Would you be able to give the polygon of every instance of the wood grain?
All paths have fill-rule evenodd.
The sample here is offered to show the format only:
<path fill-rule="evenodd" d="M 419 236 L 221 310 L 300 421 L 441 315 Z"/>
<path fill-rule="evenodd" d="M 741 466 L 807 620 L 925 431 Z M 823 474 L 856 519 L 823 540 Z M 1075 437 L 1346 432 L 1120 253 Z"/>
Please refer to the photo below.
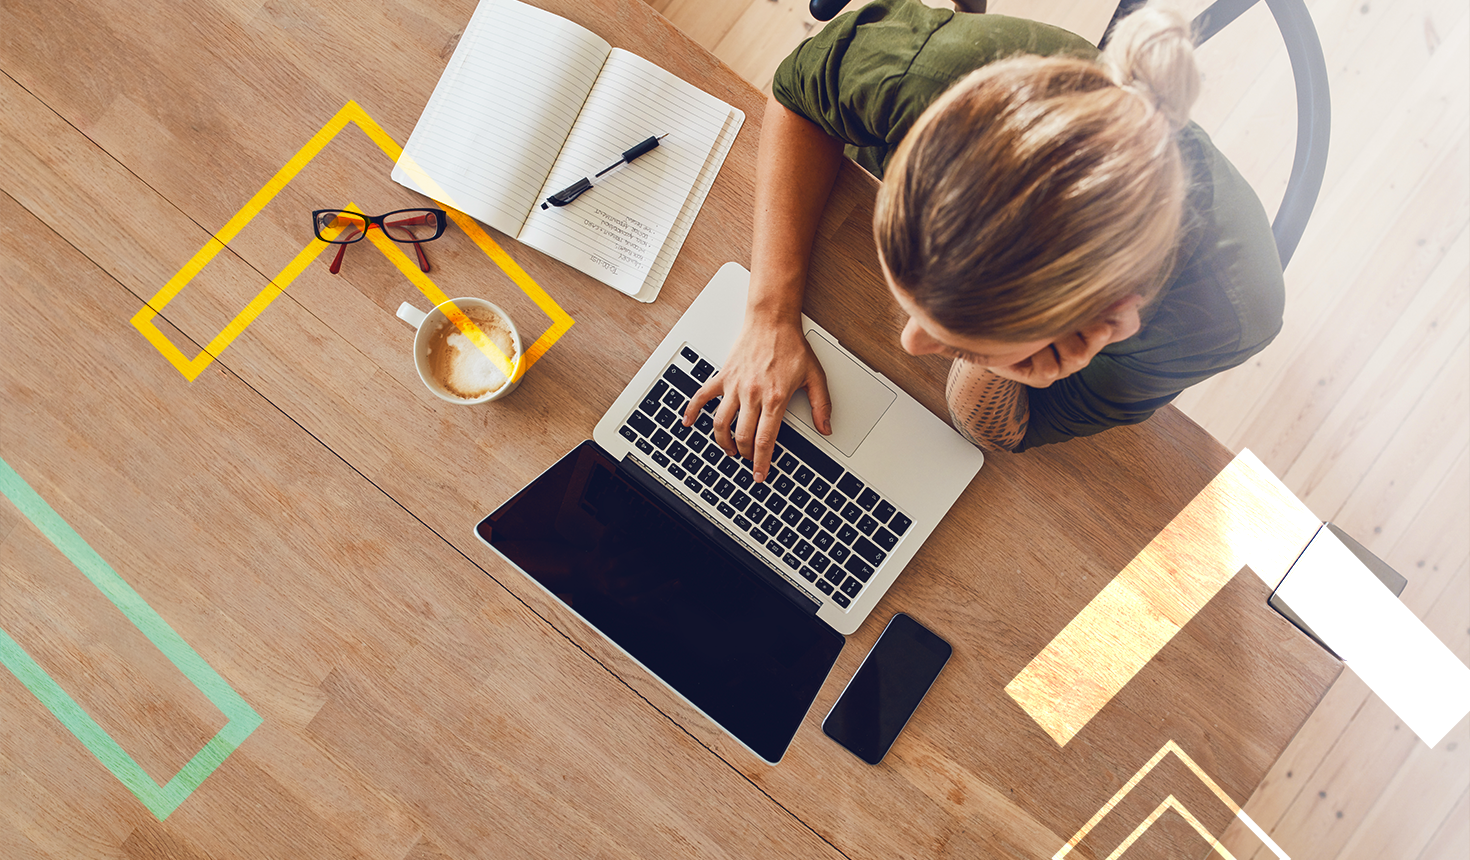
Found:
<path fill-rule="evenodd" d="M 472 524 L 582 439 L 666 330 L 724 261 L 746 263 L 761 94 L 647 6 L 630 0 L 545 3 L 742 108 L 749 117 L 657 303 L 642 306 L 497 233 L 494 238 L 576 321 L 509 399 L 473 410 L 440 402 L 421 386 L 408 359 L 411 331 L 392 315 L 401 301 L 425 301 L 379 253 L 357 247 L 337 277 L 314 263 L 195 380 L 188 383 L 127 321 L 350 98 L 400 142 L 412 128 L 474 5 L 211 2 L 183 10 L 63 1 L 0 8 L 0 273 L 8 300 L 0 309 L 0 451 L 265 718 L 265 723 L 167 821 L 156 821 L 22 689 L 0 697 L 0 773 L 15 790 L 0 805 L 0 847 L 53 856 L 363 857 L 965 857 L 986 849 L 1048 857 L 1168 740 L 1176 741 L 1237 801 L 1250 793 L 1338 672 L 1338 664 L 1264 606 L 1265 585 L 1234 575 L 1064 748 L 1003 693 L 1005 685 L 1232 460 L 1229 452 L 1174 408 L 1141 426 L 989 463 L 844 653 L 781 766 L 766 766 L 476 540 Z M 105 619 L 105 606 L 69 600 L 67 575 L 14 512 L 0 504 L 0 567 L 7 575 L 0 624 L 15 628 L 162 775 L 212 724 L 177 676 Z M 387 159 L 364 135 L 347 128 L 156 317 L 160 330 L 193 356 L 310 240 L 306 211 L 347 201 L 381 212 L 421 200 L 389 181 Z M 870 237 L 873 179 L 847 164 L 820 228 L 806 311 L 941 416 L 945 361 L 910 358 L 894 347 L 902 318 L 884 291 Z M 882 768 L 864 766 L 822 736 L 818 724 L 889 616 L 901 608 L 956 642 L 956 656 Z M 453 230 L 428 250 L 443 291 L 493 299 L 533 333 L 549 321 L 463 234 Z M 1141 809 L 1173 792 L 1212 829 L 1229 820 L 1189 771 L 1166 770 L 1136 799 Z M 1129 851 L 1177 857 L 1196 847 L 1199 834 L 1168 819 Z M 1072 856 L 1103 856 L 1138 823 L 1125 809 Z M 101 628 L 99 677 L 88 676 L 78 645 L 89 625 Z"/>

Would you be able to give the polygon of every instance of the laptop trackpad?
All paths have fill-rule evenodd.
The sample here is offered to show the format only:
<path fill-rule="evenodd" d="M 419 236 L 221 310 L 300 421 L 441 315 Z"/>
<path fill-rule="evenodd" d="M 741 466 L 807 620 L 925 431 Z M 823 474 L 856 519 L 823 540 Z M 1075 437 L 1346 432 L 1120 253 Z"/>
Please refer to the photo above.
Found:
<path fill-rule="evenodd" d="M 809 329 L 805 336 L 826 373 L 828 387 L 832 402 L 832 435 L 822 438 L 850 458 L 897 397 L 881 379 L 846 354 L 819 331 Z M 814 430 L 810 402 L 804 389 L 796 392 L 789 402 L 788 414 Z"/>

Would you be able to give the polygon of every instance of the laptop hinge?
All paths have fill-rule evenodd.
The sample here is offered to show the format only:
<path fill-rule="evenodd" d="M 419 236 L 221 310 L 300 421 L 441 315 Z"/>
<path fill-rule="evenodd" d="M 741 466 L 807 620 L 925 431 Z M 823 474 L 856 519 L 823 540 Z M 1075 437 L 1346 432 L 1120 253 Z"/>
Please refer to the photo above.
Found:
<path fill-rule="evenodd" d="M 724 554 L 746 571 L 770 584 L 805 612 L 815 615 L 821 604 L 792 583 L 743 546 L 720 525 L 710 519 L 628 453 L 618 464 L 618 472 L 650 495 L 654 501 L 697 533 L 705 537 Z"/>

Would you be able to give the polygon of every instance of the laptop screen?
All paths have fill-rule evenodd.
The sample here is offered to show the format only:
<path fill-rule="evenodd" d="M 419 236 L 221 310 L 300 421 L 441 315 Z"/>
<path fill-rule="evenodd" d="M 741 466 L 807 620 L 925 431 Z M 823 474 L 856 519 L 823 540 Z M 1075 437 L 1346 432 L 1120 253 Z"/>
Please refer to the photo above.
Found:
<path fill-rule="evenodd" d="M 480 537 L 567 606 L 766 761 L 780 760 L 845 643 L 844 637 L 753 574 L 618 471 L 618 463 L 589 441 L 576 448 L 477 526 Z"/>

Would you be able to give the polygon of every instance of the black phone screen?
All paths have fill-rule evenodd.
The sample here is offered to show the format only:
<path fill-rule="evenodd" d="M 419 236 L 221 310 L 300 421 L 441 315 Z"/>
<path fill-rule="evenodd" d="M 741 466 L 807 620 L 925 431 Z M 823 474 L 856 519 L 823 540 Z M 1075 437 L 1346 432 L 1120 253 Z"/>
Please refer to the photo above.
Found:
<path fill-rule="evenodd" d="M 823 723 L 824 732 L 865 762 L 875 765 L 881 761 L 933 683 L 953 651 L 949 644 L 906 614 L 899 613 L 892 618 Z"/>

